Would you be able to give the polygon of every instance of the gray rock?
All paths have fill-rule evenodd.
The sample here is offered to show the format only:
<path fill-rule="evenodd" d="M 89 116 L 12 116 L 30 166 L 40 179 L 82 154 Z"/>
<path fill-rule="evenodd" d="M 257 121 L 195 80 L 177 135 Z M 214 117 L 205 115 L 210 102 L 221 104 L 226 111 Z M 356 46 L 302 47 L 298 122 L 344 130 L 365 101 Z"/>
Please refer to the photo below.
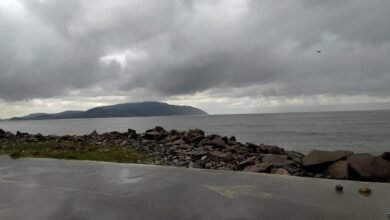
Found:
<path fill-rule="evenodd" d="M 368 179 L 368 180 L 379 181 L 385 181 L 389 179 L 390 179 L 390 161 L 386 160 L 381 156 L 374 156 L 370 154 L 366 153 L 361 153 L 359 154 L 354 154 L 347 158 L 347 160 L 349 163 L 352 169 L 362 177 Z"/>
<path fill-rule="evenodd" d="M 270 154 L 276 154 L 280 155 L 285 153 L 284 149 L 281 148 L 277 146 L 267 145 L 261 144 L 259 147 L 261 153 Z"/>
<path fill-rule="evenodd" d="M 281 167 L 290 165 L 296 163 L 293 161 L 288 159 L 286 155 L 269 154 L 265 154 L 263 158 L 262 157 L 262 161 L 266 163 L 273 164 L 274 166 L 278 166 Z"/>
<path fill-rule="evenodd" d="M 241 169 L 247 167 L 251 165 L 254 165 L 256 160 L 256 157 L 251 157 L 239 163 L 239 166 Z"/>
<path fill-rule="evenodd" d="M 330 176 L 331 178 L 340 179 L 349 179 L 350 177 L 350 171 L 349 164 L 348 162 L 343 160 L 344 161 L 339 161 L 335 162 L 329 166 L 327 168 L 324 173 L 325 173 L 326 176 Z"/>
<path fill-rule="evenodd" d="M 309 154 L 304 157 L 303 156 L 302 162 L 304 166 L 315 166 L 333 162 L 344 159 L 349 156 L 353 154 L 353 152 L 349 151 L 326 151 L 314 150 L 309 153 Z"/>

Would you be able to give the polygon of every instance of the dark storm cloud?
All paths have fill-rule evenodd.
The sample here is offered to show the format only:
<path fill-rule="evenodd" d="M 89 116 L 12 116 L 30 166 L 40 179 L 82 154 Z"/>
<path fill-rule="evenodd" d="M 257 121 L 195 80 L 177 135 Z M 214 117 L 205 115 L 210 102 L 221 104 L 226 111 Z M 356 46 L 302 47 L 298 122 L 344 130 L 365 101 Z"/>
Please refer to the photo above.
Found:
<path fill-rule="evenodd" d="M 390 2 L 386 0 L 334 0 L 330 1 L 308 0 L 277 2 L 269 0 L 253 1 L 236 0 L 191 1 L 123 0 L 108 1 L 76 0 L 63 1 L 57 0 L 20 0 L 18 4 L 0 5 L 0 98 L 7 100 L 19 100 L 64 95 L 73 90 L 86 90 L 92 87 L 100 87 L 101 95 L 126 94 L 136 89 L 147 89 L 163 96 L 191 94 L 217 88 L 225 91 L 224 95 L 229 98 L 229 88 L 242 88 L 244 96 L 246 88 L 251 88 L 247 95 L 269 95 L 275 96 L 330 94 L 350 95 L 361 94 L 390 96 L 390 64 L 387 59 L 390 55 Z M 252 92 L 255 86 L 259 87 L 258 94 Z M 117 57 L 122 57 L 122 64 Z"/>

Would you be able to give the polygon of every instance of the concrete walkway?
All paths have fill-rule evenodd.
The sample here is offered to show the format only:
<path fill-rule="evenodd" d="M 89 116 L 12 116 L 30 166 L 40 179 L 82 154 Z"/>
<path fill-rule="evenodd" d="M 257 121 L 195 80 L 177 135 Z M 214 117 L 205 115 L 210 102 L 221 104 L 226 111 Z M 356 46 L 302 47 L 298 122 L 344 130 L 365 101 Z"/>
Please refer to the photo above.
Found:
<path fill-rule="evenodd" d="M 286 219 L 315 220 L 328 219 L 337 220 L 356 219 L 369 220 L 388 220 L 390 212 L 390 184 L 331 180 L 304 178 L 238 172 L 203 170 L 128 164 L 55 160 L 47 159 L 22 159 L 12 160 L 4 156 L 0 156 L 0 220 L 36 219 L 41 220 L 68 220 L 72 219 L 83 220 L 161 219 L 196 220 L 208 219 L 213 220 L 226 219 L 233 220 L 244 219 L 281 220 Z M 372 190 L 370 197 L 358 194 L 358 187 L 369 186 Z M 343 184 L 345 193 L 339 194 L 334 191 L 335 184 Z"/>

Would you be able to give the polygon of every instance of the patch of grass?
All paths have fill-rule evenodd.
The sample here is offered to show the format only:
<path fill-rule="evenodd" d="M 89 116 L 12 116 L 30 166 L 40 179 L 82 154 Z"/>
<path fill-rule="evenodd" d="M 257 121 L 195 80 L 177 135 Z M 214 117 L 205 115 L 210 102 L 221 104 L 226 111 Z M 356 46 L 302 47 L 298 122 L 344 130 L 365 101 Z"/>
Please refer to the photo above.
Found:
<path fill-rule="evenodd" d="M 6 146 L 0 148 L 0 155 L 8 155 L 12 158 L 26 157 L 47 158 L 63 159 L 86 160 L 102 161 L 126 163 L 141 163 L 146 161 L 147 157 L 145 153 L 136 151 L 125 147 L 118 146 L 88 145 L 85 146 L 72 143 L 27 143 L 25 144 L 17 144 Z"/>

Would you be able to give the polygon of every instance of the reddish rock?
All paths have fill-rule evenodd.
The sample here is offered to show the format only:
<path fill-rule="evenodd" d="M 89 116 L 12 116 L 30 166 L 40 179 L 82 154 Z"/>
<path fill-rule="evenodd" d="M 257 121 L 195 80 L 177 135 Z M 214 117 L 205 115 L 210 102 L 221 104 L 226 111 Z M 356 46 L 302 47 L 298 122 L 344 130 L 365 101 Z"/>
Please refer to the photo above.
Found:
<path fill-rule="evenodd" d="M 272 169 L 270 173 L 272 174 L 281 175 L 289 175 L 287 176 L 291 175 L 289 171 L 283 168 L 276 168 Z"/>
<path fill-rule="evenodd" d="M 266 154 L 265 154 L 263 158 L 262 157 L 262 162 L 263 162 L 275 165 L 276 166 L 286 166 L 296 163 L 293 161 L 288 159 L 286 155 L 267 154 Z"/>
<path fill-rule="evenodd" d="M 374 156 L 370 154 L 366 153 L 361 153 L 359 154 L 355 154 L 347 158 L 347 160 L 354 171 L 362 177 L 371 180 L 378 181 L 385 180 L 385 181 L 390 179 L 390 161 L 386 160 L 381 156 Z"/>
<path fill-rule="evenodd" d="M 243 169 L 244 172 L 267 172 L 272 166 L 272 164 L 266 163 L 259 163 L 261 164 L 252 165 L 248 166 Z"/>
<path fill-rule="evenodd" d="M 325 170 L 325 174 L 326 176 L 330 176 L 331 178 L 340 179 L 349 179 L 350 175 L 349 166 L 348 162 L 343 160 L 344 161 L 338 161 L 332 164 Z"/>
<path fill-rule="evenodd" d="M 326 151 L 314 150 L 309 153 L 309 154 L 302 158 L 302 162 L 304 166 L 311 166 L 322 165 L 324 164 L 333 162 L 344 159 L 349 156 L 353 154 L 353 152 L 349 151 L 340 151 L 342 150 L 334 151 Z"/>

